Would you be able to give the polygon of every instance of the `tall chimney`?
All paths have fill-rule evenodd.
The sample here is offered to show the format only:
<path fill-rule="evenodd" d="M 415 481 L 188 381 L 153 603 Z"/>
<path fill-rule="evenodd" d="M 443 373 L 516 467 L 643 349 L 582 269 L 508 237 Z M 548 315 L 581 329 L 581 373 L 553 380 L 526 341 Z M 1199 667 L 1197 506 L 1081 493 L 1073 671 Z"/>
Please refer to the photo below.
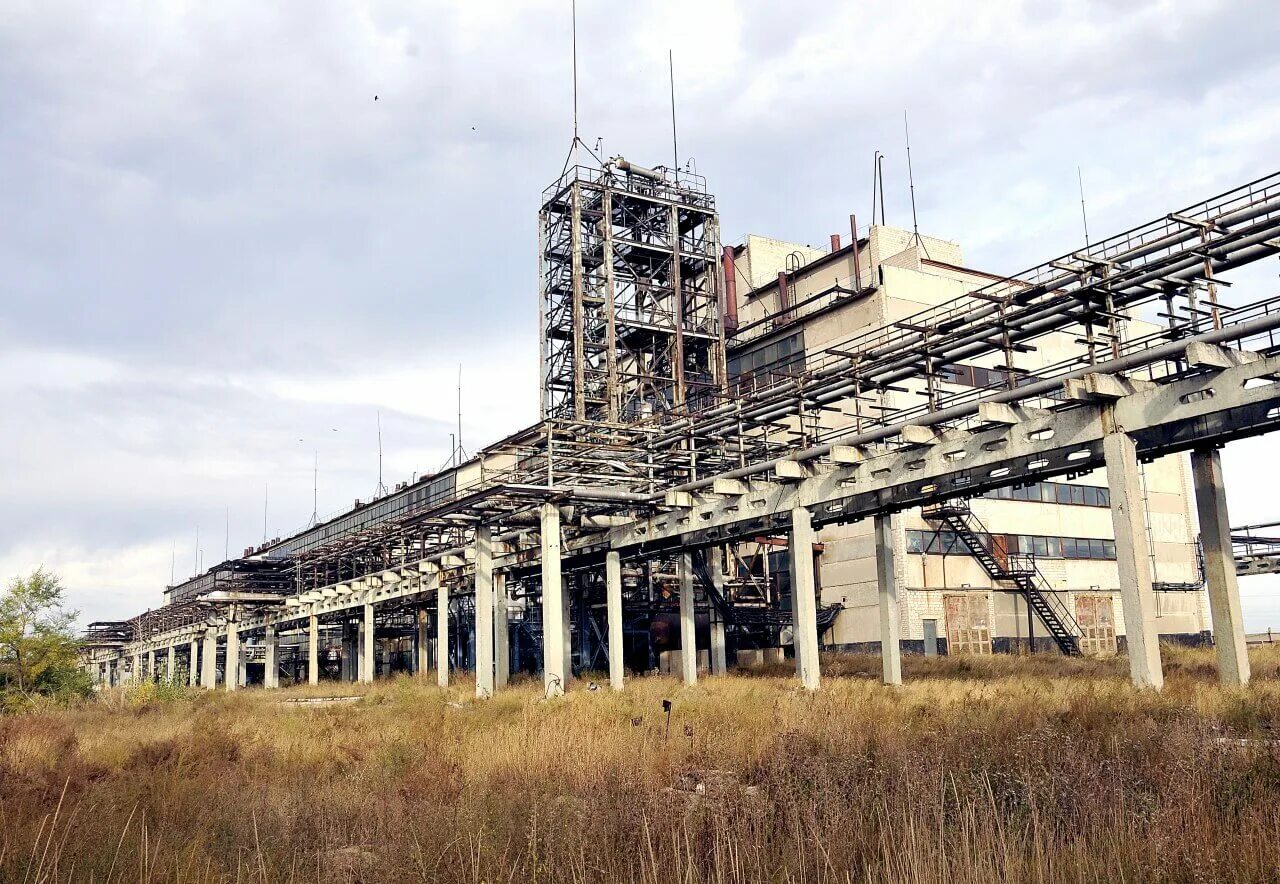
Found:
<path fill-rule="evenodd" d="M 725 297 L 723 323 L 726 334 L 732 335 L 736 331 L 738 324 L 738 311 L 736 285 L 736 276 L 733 245 L 723 246 L 722 257 L 722 264 L 725 283 Z"/>

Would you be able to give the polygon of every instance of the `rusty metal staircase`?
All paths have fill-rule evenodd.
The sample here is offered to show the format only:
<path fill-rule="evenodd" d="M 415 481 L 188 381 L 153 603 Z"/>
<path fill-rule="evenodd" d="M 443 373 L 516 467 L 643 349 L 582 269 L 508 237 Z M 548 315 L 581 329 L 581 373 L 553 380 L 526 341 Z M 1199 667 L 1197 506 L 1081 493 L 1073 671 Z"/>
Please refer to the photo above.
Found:
<path fill-rule="evenodd" d="M 1056 596 L 1048 582 L 1037 568 L 1033 554 L 1009 554 L 1001 538 L 991 534 L 972 511 L 967 500 L 953 499 L 924 511 L 922 515 L 928 521 L 942 524 L 958 538 L 972 557 L 978 561 L 990 578 L 996 582 L 1016 587 L 1042 622 L 1062 653 L 1069 656 L 1079 656 L 1081 628 L 1071 613 Z"/>

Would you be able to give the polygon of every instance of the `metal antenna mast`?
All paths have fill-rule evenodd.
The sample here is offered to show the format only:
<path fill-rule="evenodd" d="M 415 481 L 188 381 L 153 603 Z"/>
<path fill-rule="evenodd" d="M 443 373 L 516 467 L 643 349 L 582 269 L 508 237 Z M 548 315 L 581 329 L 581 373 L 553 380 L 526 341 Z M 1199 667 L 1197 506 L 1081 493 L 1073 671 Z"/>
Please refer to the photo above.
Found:
<path fill-rule="evenodd" d="M 1091 246 L 1087 223 L 1087 215 L 1085 205 L 1085 198 L 1084 194 L 1081 167 L 1077 166 L 1078 178 L 1078 186 L 1079 188 L 1084 234 L 1087 249 Z"/>
<path fill-rule="evenodd" d="M 908 165 L 909 185 L 913 224 L 913 236 L 916 242 L 925 252 L 926 257 L 928 257 L 928 250 L 919 236 L 916 206 L 914 194 L 914 183 L 907 113 L 904 109 L 904 132 Z"/>
<path fill-rule="evenodd" d="M 462 365 L 460 362 L 458 372 L 457 399 L 457 464 L 461 464 L 464 456 L 464 452 L 462 440 Z"/>
<path fill-rule="evenodd" d="M 269 483 L 264 483 L 264 519 L 263 544 L 266 544 L 268 536 L 268 513 L 269 491 Z"/>
<path fill-rule="evenodd" d="M 313 513 L 311 519 L 311 526 L 318 524 L 318 451 L 315 451 L 313 465 Z"/>
<path fill-rule="evenodd" d="M 224 561 L 229 561 L 229 505 L 225 509 L 225 524 L 224 547 Z"/>
<path fill-rule="evenodd" d="M 383 455 L 380 410 L 377 410 L 377 431 L 378 453 L 378 484 L 375 493 L 375 497 L 380 497 L 384 496 L 389 492 L 383 481 Z"/>
<path fill-rule="evenodd" d="M 669 74 L 671 109 L 673 154 L 673 171 L 678 182 L 679 174 L 679 166 L 677 132 L 676 113 L 676 105 L 674 81 L 673 52 L 670 48 L 668 52 L 669 60 Z"/>

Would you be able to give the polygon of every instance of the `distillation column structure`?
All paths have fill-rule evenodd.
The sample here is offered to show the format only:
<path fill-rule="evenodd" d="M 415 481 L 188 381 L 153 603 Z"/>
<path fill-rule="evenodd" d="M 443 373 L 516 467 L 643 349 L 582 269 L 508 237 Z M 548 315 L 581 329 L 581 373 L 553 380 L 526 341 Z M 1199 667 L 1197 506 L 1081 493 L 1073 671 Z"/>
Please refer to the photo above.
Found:
<path fill-rule="evenodd" d="M 597 168 L 574 166 L 545 191 L 540 217 L 540 340 L 542 356 L 541 417 L 546 420 L 629 422 L 654 412 L 686 407 L 694 411 L 713 403 L 724 384 L 724 346 L 720 304 L 719 228 L 714 198 L 696 175 L 640 167 L 616 157 Z"/>

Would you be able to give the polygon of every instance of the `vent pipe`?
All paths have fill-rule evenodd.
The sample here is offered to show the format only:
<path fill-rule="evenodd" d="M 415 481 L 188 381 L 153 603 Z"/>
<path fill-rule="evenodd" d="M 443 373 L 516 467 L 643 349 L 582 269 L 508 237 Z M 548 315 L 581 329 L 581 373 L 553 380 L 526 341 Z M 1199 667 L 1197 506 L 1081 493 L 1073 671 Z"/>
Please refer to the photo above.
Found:
<path fill-rule="evenodd" d="M 724 246 L 722 252 L 722 262 L 725 296 L 723 322 L 724 328 L 727 334 L 735 333 L 738 325 L 738 315 L 736 275 L 733 246 Z"/>

